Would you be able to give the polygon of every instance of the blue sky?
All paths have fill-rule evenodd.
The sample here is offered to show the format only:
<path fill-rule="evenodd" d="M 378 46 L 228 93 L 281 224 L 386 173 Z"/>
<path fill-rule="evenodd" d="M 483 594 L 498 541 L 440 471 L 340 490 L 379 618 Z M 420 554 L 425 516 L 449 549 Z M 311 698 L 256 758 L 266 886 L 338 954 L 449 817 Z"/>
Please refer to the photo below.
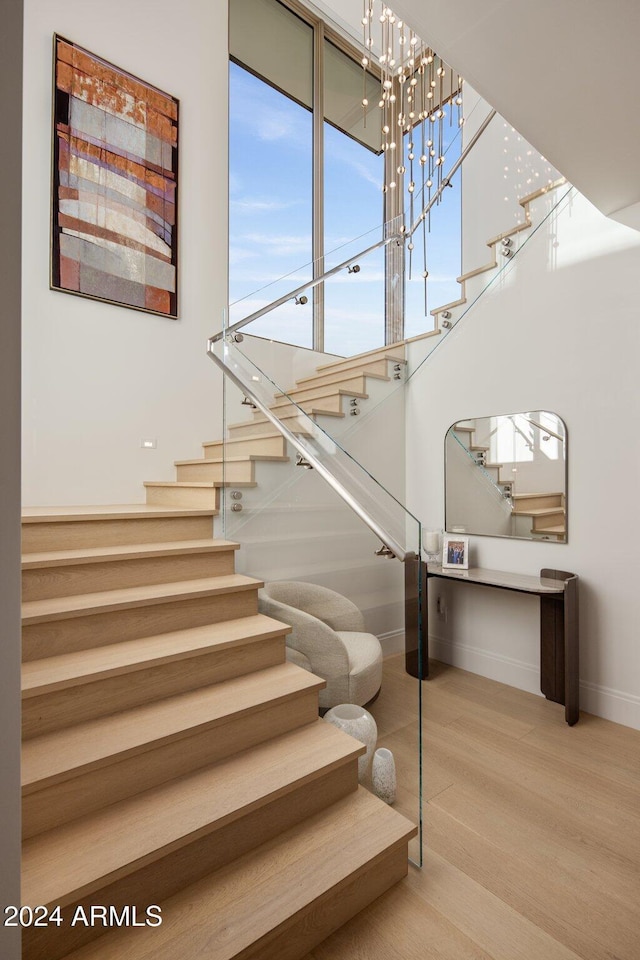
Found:
<path fill-rule="evenodd" d="M 233 323 L 311 278 L 312 184 L 312 113 L 231 62 L 230 69 L 230 319 Z M 325 123 L 325 270 L 381 238 L 383 159 Z M 372 349 L 384 343 L 384 260 L 380 250 L 361 260 L 358 276 L 341 273 L 325 284 L 325 348 L 328 352 L 351 353 Z M 459 289 L 455 279 L 460 273 L 459 189 L 451 189 L 432 217 L 432 231 L 429 239 L 429 309 L 457 298 Z M 246 331 L 306 346 L 311 346 L 311 295 L 307 306 L 284 305 L 267 318 L 256 321 Z M 421 242 L 415 237 L 413 281 L 407 283 L 406 333 L 408 337 L 432 328 L 431 320 L 424 317 L 424 293 Z"/>

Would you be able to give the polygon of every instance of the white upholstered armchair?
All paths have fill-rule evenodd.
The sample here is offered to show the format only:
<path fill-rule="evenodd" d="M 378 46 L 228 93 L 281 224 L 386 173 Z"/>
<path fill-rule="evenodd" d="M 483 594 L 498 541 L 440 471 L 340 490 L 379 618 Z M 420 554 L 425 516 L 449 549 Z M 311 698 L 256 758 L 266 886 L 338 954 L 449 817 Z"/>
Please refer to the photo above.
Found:
<path fill-rule="evenodd" d="M 365 631 L 363 614 L 351 601 L 334 591 L 316 584 L 294 581 L 276 581 L 267 583 L 259 593 L 259 608 L 261 612 L 291 625 L 292 631 L 287 637 L 287 659 L 327 680 L 327 686 L 319 695 L 320 707 L 325 710 L 339 703 L 352 703 L 363 705 L 374 699 L 380 689 L 382 677 L 382 651 L 378 638 Z"/>

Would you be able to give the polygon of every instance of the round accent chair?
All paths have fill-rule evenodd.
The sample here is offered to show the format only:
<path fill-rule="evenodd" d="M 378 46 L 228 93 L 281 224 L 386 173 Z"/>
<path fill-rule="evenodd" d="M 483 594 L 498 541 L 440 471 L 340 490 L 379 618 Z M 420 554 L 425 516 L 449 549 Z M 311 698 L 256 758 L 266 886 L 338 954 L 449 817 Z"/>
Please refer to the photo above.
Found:
<path fill-rule="evenodd" d="M 315 584 L 295 581 L 275 581 L 266 583 L 259 593 L 259 612 L 289 624 L 293 629 L 287 637 L 287 659 L 326 680 L 327 685 L 319 694 L 320 707 L 323 712 L 336 704 L 351 703 L 362 706 L 374 700 L 380 690 L 382 678 L 382 649 L 377 637 L 365 631 L 363 614 L 351 601 L 335 591 Z"/>

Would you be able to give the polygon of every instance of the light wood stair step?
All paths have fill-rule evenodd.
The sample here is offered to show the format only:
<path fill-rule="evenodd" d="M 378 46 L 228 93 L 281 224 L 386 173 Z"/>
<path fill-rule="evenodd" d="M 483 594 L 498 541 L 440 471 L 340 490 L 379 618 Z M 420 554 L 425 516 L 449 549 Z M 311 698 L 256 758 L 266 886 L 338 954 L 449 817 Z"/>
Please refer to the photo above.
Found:
<path fill-rule="evenodd" d="M 351 398 L 368 399 L 368 394 L 365 389 L 365 376 L 361 375 L 348 380 L 340 381 L 339 385 L 331 384 L 324 386 L 305 388 L 295 388 L 283 393 L 275 394 L 275 400 L 286 402 L 289 398 L 299 403 L 321 399 L 327 396 L 334 396 L 338 395 Z"/>
<path fill-rule="evenodd" d="M 240 574 L 235 574 L 173 583 L 153 584 L 94 593 L 27 601 L 23 605 L 23 660 L 29 661 L 113 643 L 257 613 L 257 591 L 262 582 Z"/>
<path fill-rule="evenodd" d="M 152 504 L 163 505 L 178 505 L 209 508 L 217 512 L 219 508 L 220 489 L 230 483 L 216 480 L 212 481 L 145 481 L 144 485 L 148 502 Z M 255 482 L 233 480 L 233 486 L 256 486 Z"/>
<path fill-rule="evenodd" d="M 287 462 L 290 458 L 286 456 L 247 455 L 243 457 L 213 458 L 204 458 L 180 461 L 175 462 L 178 480 L 187 481 L 193 480 L 200 481 L 206 481 L 225 480 L 227 485 L 242 482 L 255 482 L 255 462 Z"/>
<path fill-rule="evenodd" d="M 26 553 L 22 559 L 22 600 L 42 599 L 147 584 L 196 579 L 234 573 L 234 553 L 239 544 L 219 539 L 210 538 L 187 541 L 173 541 L 131 545 L 123 545 L 70 550 Z"/>
<path fill-rule="evenodd" d="M 207 539 L 212 537 L 215 511 L 211 509 L 174 508 L 142 504 L 118 504 L 114 505 L 54 507 L 29 507 L 22 510 L 22 548 L 24 553 L 175 540 Z"/>
<path fill-rule="evenodd" d="M 273 427 L 272 433 L 258 436 L 231 438 L 224 440 L 217 440 L 205 442 L 203 446 L 206 458 L 218 456 L 222 457 L 225 453 L 235 457 L 247 455 L 266 455 L 287 456 L 287 442 L 284 436 Z"/>
<path fill-rule="evenodd" d="M 229 425 L 228 432 L 233 437 L 253 438 L 272 434 L 278 428 L 268 419 L 260 414 L 261 419 L 254 419 Z M 308 417 L 301 413 L 291 415 L 278 418 L 283 425 L 296 435 L 303 436 L 313 436 L 314 432 Z M 312 414 L 309 419 L 314 419 Z"/>
<path fill-rule="evenodd" d="M 66 905 L 100 889 L 113 880 L 138 870 L 147 863 L 230 823 L 313 780 L 320 790 L 323 774 L 353 761 L 366 750 L 362 744 L 320 719 L 315 724 L 282 735 L 225 760 L 110 806 L 98 812 L 31 839 L 24 844 L 22 875 L 24 903 Z M 356 790 L 357 776 L 354 764 L 354 771 L 351 789 Z"/>
<path fill-rule="evenodd" d="M 288 413 L 293 415 L 300 409 L 309 415 L 339 416 L 344 414 L 344 403 L 348 396 L 344 391 L 334 390 L 312 400 L 302 400 L 296 399 L 295 403 L 288 399 L 281 399 L 277 402 L 270 405 L 270 409 L 280 418 Z M 258 410 L 254 414 L 254 420 L 259 419 L 262 415 Z"/>
<path fill-rule="evenodd" d="M 25 739 L 122 710 L 276 665 L 285 659 L 284 638 L 290 627 L 261 614 L 257 615 L 114 644 L 24 663 L 22 673 L 22 726 Z"/>
<path fill-rule="evenodd" d="M 331 384 L 341 384 L 345 378 L 351 379 L 354 375 L 362 374 L 366 377 L 387 381 L 391 380 L 388 367 L 390 361 L 382 359 L 378 360 L 374 360 L 351 364 L 350 366 L 339 370 L 327 370 L 295 381 L 297 388 L 306 388 L 324 386 Z M 393 358 L 392 358 L 393 362 L 402 362 Z"/>
<path fill-rule="evenodd" d="M 23 745 L 22 784 L 25 837 L 35 835 L 234 754 L 318 719 L 317 695 L 326 682 L 287 662 L 276 666 L 83 723 L 26 741 Z"/>
<path fill-rule="evenodd" d="M 449 303 L 442 305 L 435 309 L 430 311 L 430 315 L 437 317 L 443 312 L 449 310 L 454 309 L 465 304 L 467 302 L 467 298 L 463 295 L 458 299 Z"/>
<path fill-rule="evenodd" d="M 395 363 L 406 364 L 404 340 L 399 342 L 385 346 L 350 357 L 342 358 L 317 367 L 318 373 L 323 373 L 329 371 L 339 371 L 363 365 L 372 362 L 383 360 Z"/>
<path fill-rule="evenodd" d="M 555 525 L 553 526 L 544 526 L 531 531 L 534 535 L 541 535 L 566 536 L 566 527 L 563 525 Z"/>
<path fill-rule="evenodd" d="M 512 514 L 518 516 L 543 517 L 557 515 L 564 515 L 564 508 L 557 506 L 523 508 L 513 509 Z"/>
<path fill-rule="evenodd" d="M 163 924 L 155 928 L 115 931 L 69 956 L 71 960 L 198 960 L 299 960 L 323 939 L 401 879 L 408 872 L 407 843 L 416 830 L 413 824 L 359 787 L 358 791 L 194 884 L 162 903 Z"/>
<path fill-rule="evenodd" d="M 241 590 L 253 590 L 263 586 L 263 582 L 239 573 L 222 577 L 202 578 L 174 583 L 163 583 L 104 591 L 67 597 L 28 601 L 22 604 L 23 625 L 27 626 L 47 621 L 71 618 L 153 604 L 160 600 L 164 602 L 200 596 L 214 596 L 219 594 Z"/>

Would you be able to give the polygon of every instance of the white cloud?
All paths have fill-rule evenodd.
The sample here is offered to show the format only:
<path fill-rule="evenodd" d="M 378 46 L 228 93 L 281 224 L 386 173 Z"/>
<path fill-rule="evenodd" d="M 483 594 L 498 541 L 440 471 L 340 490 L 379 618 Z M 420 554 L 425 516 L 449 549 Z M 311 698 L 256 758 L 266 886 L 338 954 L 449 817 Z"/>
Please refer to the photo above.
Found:
<path fill-rule="evenodd" d="M 296 201 L 281 201 L 257 198 L 246 197 L 231 199 L 231 206 L 237 213 L 248 214 L 270 213 L 284 210 L 296 205 Z"/>

